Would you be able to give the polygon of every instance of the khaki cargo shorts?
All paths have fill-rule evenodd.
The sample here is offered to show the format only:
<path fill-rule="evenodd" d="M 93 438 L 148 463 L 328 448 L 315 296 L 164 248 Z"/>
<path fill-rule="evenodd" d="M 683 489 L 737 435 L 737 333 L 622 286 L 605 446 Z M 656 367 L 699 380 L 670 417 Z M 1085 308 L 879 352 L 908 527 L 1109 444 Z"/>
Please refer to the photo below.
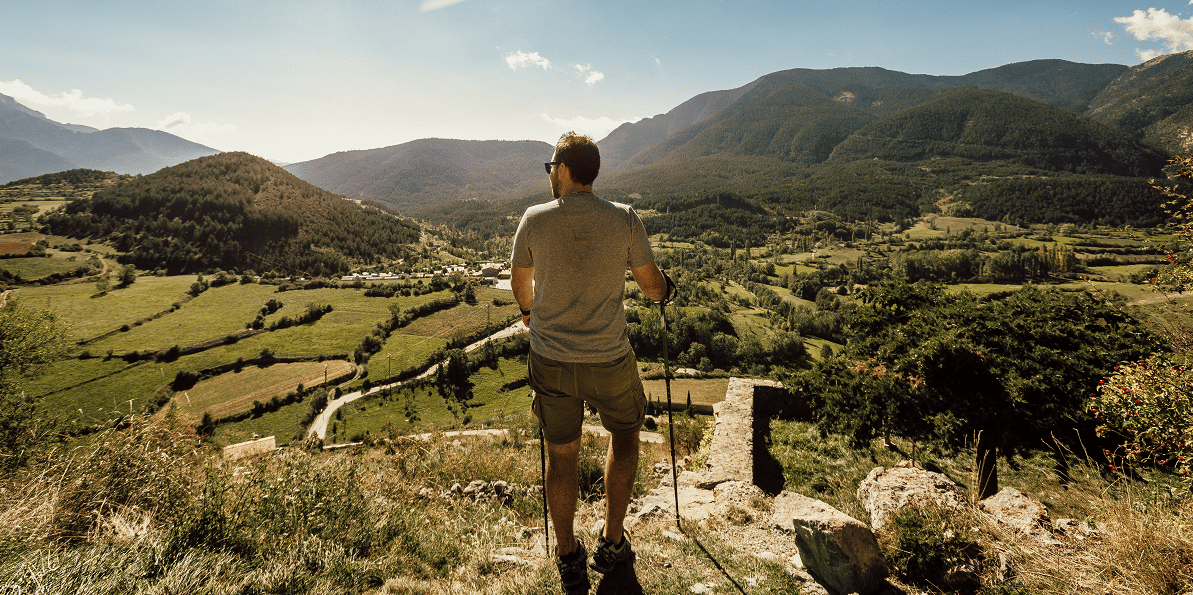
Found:
<path fill-rule="evenodd" d="M 547 441 L 554 444 L 567 444 L 581 438 L 584 404 L 587 403 L 597 410 L 604 428 L 614 435 L 631 434 L 641 428 L 645 417 L 646 398 L 638 372 L 636 359 L 632 350 L 622 357 L 610 362 L 592 364 L 560 362 L 543 357 L 531 350 L 527 360 L 529 384 L 535 391 L 532 410 L 543 426 Z"/>

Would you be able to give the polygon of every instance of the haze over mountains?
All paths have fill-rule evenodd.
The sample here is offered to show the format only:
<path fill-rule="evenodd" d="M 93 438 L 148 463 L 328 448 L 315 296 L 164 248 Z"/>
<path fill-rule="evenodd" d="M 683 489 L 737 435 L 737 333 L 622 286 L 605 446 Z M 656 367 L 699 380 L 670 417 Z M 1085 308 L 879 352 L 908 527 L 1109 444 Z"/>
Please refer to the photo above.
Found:
<path fill-rule="evenodd" d="M 161 131 L 142 128 L 115 128 L 100 130 L 85 126 L 59 123 L 49 119 L 43 114 L 20 104 L 10 97 L 0 94 L 0 183 L 76 168 L 84 168 L 130 174 L 144 174 L 199 157 L 214 154 L 216 150 Z"/>

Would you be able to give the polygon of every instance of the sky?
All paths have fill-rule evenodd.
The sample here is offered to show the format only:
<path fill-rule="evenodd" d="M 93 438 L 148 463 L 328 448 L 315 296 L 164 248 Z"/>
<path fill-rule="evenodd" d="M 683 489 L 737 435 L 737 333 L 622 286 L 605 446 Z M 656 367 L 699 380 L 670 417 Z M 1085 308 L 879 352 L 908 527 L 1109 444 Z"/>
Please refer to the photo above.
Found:
<path fill-rule="evenodd" d="M 190 0 L 186 2 L 135 0 L 0 0 L 0 92 L 56 121 L 99 127 L 141 127 L 163 130 L 222 151 L 243 151 L 284 163 L 315 159 L 335 152 L 385 147 L 423 138 L 553 141 L 570 129 L 601 139 L 620 124 L 662 114 L 702 92 L 736 88 L 779 70 L 874 66 L 910 73 L 958 75 L 1039 58 L 1134 65 L 1163 54 L 1193 50 L 1193 3 L 1084 0 L 837 0 L 832 2 L 731 0 Z"/>

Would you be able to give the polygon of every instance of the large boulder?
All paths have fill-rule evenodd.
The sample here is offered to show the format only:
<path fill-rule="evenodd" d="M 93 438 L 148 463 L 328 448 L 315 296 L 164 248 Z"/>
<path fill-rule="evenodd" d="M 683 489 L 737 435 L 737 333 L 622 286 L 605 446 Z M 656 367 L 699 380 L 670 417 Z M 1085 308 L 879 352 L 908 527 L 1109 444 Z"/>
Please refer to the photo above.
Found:
<path fill-rule="evenodd" d="M 902 509 L 910 507 L 923 508 L 939 508 L 947 510 L 963 510 L 966 505 L 959 486 L 945 475 L 910 466 L 901 466 L 892 468 L 876 467 L 860 484 L 856 495 L 870 515 L 871 527 L 875 530 L 879 530 Z"/>
<path fill-rule="evenodd" d="M 980 501 L 980 509 L 991 516 L 1000 524 L 1022 534 L 1037 536 L 1051 536 L 1053 528 L 1047 509 L 1043 504 L 1027 496 L 1015 488 L 1005 487 L 995 495 Z"/>
<path fill-rule="evenodd" d="M 865 524 L 820 501 L 798 494 L 784 491 L 776 497 L 773 504 L 772 523 L 777 528 L 794 533 L 801 560 L 809 572 L 837 593 L 853 593 L 868 595 L 877 591 L 884 586 L 887 573 L 884 559 L 874 535 Z"/>

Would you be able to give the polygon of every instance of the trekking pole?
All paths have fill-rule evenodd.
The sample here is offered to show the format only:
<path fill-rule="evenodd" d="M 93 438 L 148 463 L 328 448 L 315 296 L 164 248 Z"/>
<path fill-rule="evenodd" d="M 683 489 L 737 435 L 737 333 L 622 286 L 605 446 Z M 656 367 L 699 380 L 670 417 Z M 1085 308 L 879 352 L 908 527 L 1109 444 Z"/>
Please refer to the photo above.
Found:
<path fill-rule="evenodd" d="M 550 557 L 549 542 L 549 530 L 548 509 L 546 487 L 545 442 L 544 430 L 541 421 L 539 425 L 540 441 L 540 453 L 542 480 L 542 488 L 544 527 L 545 549 L 547 557 Z"/>
<path fill-rule="evenodd" d="M 676 522 L 677 528 L 682 534 L 683 531 L 680 522 L 680 509 L 678 495 L 678 488 L 673 420 L 668 348 L 669 348 L 668 326 L 665 307 L 672 297 L 675 286 L 669 276 L 663 273 L 667 283 L 667 296 L 659 302 L 663 333 L 662 342 L 665 388 L 667 400 L 667 411 L 670 442 L 670 450 Z"/>

